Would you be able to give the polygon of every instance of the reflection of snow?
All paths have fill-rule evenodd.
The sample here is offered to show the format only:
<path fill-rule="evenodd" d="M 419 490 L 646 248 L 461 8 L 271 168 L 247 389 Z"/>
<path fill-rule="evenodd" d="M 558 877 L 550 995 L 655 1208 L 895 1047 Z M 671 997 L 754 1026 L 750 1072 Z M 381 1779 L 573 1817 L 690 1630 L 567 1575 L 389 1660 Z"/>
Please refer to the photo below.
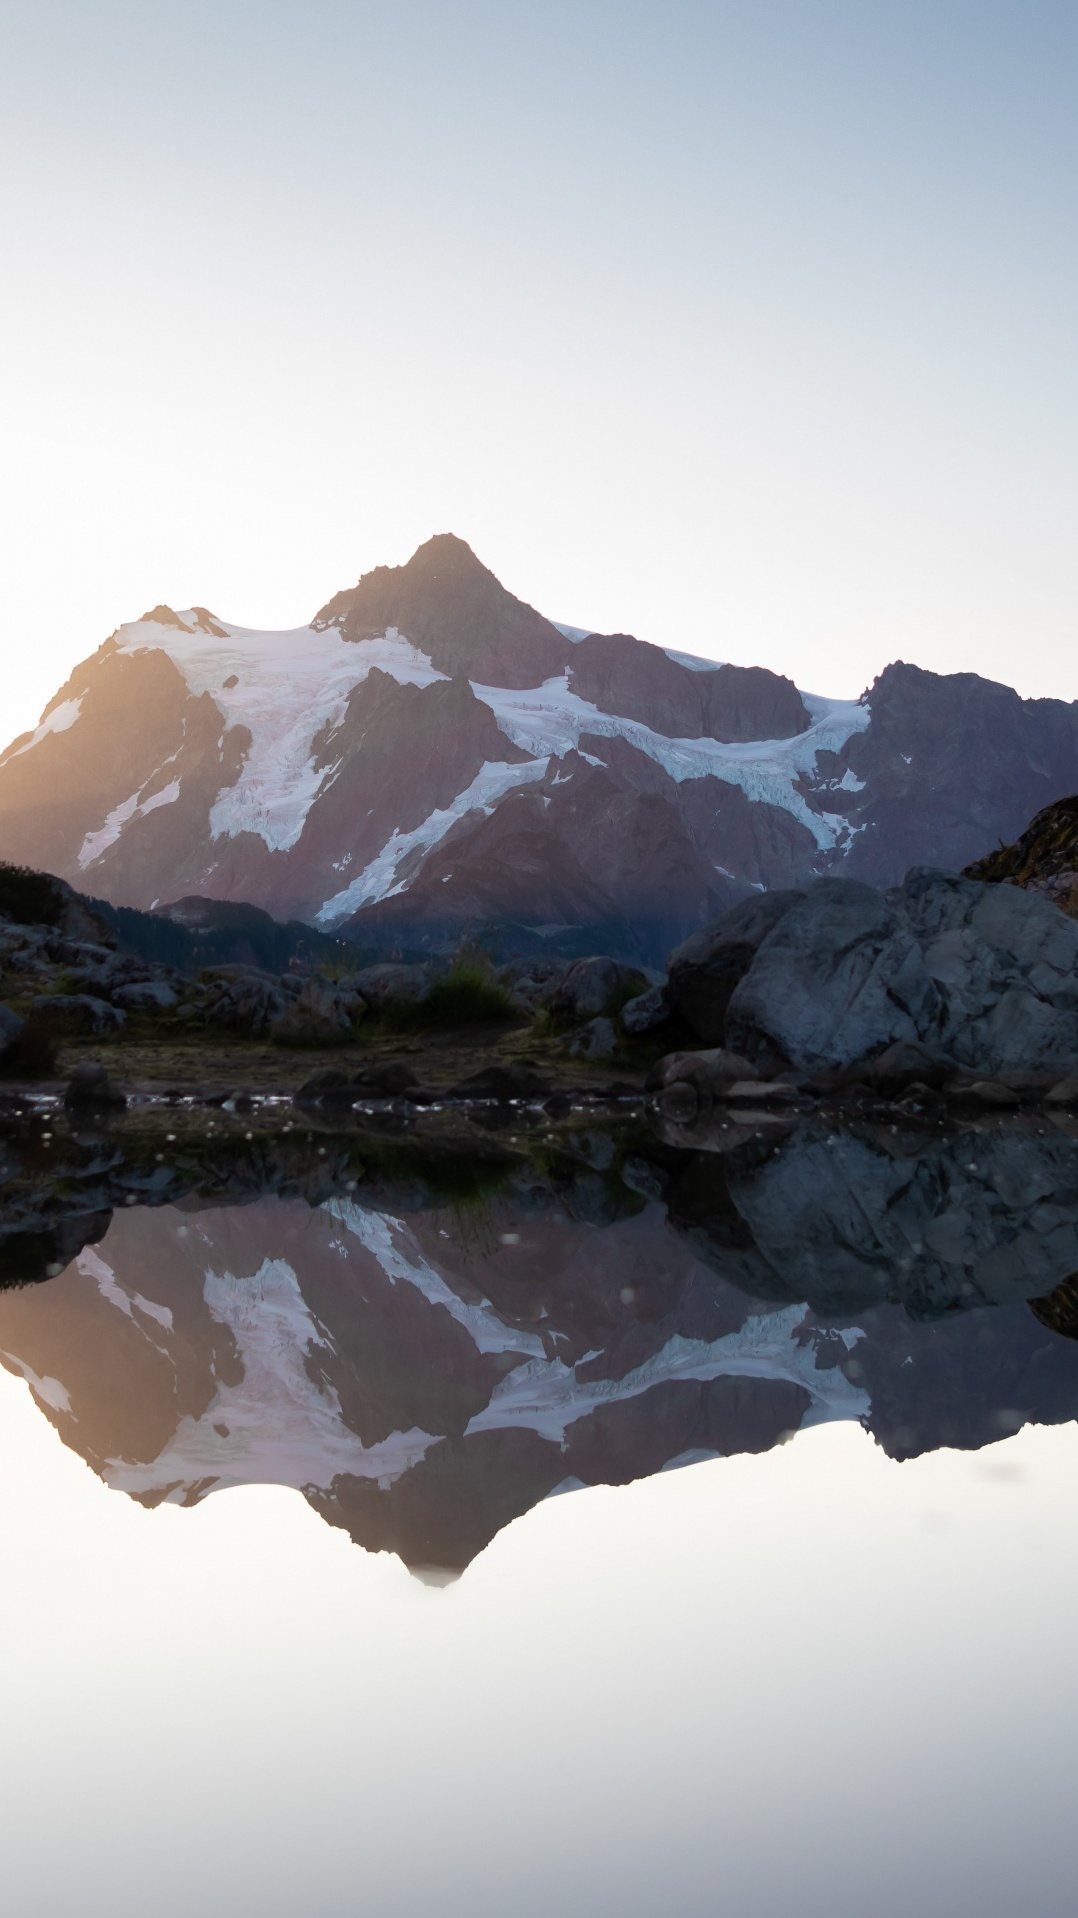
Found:
<path fill-rule="evenodd" d="M 520 763 L 486 762 L 469 785 L 448 807 L 435 810 L 417 827 L 405 833 L 395 829 L 378 855 L 360 872 L 350 885 L 327 900 L 316 916 L 316 924 L 336 924 L 362 907 L 404 891 L 407 880 L 398 878 L 399 870 L 410 853 L 425 853 L 441 840 L 458 820 L 474 810 L 490 814 L 500 798 L 513 787 L 542 778 L 547 768 L 546 758 Z"/>
<path fill-rule="evenodd" d="M 603 1406 L 639 1396 L 657 1385 L 682 1380 L 708 1381 L 723 1376 L 787 1381 L 804 1387 L 813 1400 L 802 1422 L 805 1427 L 835 1418 L 862 1418 L 869 1410 L 869 1396 L 851 1384 L 838 1366 L 818 1372 L 813 1348 L 795 1337 L 807 1309 L 798 1304 L 774 1313 L 750 1316 L 739 1330 L 711 1343 L 675 1335 L 658 1353 L 622 1377 L 579 1380 L 574 1367 L 546 1358 L 518 1367 L 497 1386 L 486 1409 L 472 1418 L 465 1436 L 478 1432 L 524 1427 L 552 1440 L 562 1441 L 569 1426 Z M 862 1335 L 857 1331 L 841 1334 L 848 1346 Z"/>
<path fill-rule="evenodd" d="M 545 1350 L 542 1339 L 536 1334 L 508 1326 L 486 1300 L 471 1305 L 462 1300 L 424 1258 L 405 1222 L 367 1209 L 348 1201 L 330 1200 L 322 1209 L 345 1225 L 373 1255 L 393 1285 L 399 1280 L 415 1285 L 432 1305 L 441 1305 L 469 1332 L 479 1352 L 518 1352 L 523 1356 L 540 1356 Z"/>
<path fill-rule="evenodd" d="M 332 1349 L 305 1301 L 294 1269 L 284 1260 L 265 1259 L 253 1277 L 237 1278 L 230 1273 L 206 1272 L 205 1299 L 214 1317 L 230 1329 L 244 1369 L 238 1385 L 220 1385 L 212 1402 L 200 1418 L 184 1417 L 159 1457 L 147 1463 L 117 1459 L 108 1461 L 103 1474 L 110 1485 L 132 1494 L 173 1491 L 181 1500 L 192 1486 L 267 1483 L 328 1489 L 338 1474 L 347 1473 L 387 1484 L 421 1460 L 434 1438 L 423 1431 L 397 1432 L 368 1449 L 345 1423 L 336 1389 L 310 1378 L 304 1361 L 313 1348 Z"/>

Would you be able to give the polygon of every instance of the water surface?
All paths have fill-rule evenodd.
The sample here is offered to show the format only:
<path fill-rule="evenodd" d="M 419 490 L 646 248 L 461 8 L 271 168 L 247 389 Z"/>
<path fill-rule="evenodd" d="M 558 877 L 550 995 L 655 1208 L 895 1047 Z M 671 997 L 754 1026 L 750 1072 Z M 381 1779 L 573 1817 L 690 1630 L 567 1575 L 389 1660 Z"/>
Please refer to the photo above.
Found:
<path fill-rule="evenodd" d="M 0 1507 L 4 1520 L 4 1817 L 7 1902 L 18 1913 L 523 1913 L 850 1914 L 1070 1912 L 1068 1768 L 1078 1716 L 1071 1638 L 1078 1558 L 1078 1342 L 1066 1335 L 1078 1216 L 1078 1147 L 1064 1128 L 990 1125 L 960 1134 L 755 1132 L 730 1151 L 598 1128 L 546 1132 L 468 1176 L 353 1138 L 288 1139 L 260 1130 L 195 1165 L 191 1141 L 66 1136 L 57 1122 L 8 1139 L 8 1191 L 26 1205 L 15 1263 L 70 1242 L 48 1278 L 0 1292 Z"/>

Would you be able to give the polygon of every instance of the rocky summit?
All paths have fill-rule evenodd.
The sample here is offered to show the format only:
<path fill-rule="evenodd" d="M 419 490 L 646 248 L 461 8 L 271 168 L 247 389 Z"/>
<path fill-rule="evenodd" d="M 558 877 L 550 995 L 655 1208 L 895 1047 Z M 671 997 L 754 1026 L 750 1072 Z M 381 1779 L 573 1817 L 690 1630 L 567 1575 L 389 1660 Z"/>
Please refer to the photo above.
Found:
<path fill-rule="evenodd" d="M 1078 784 L 1078 707 L 1061 701 L 1029 700 L 974 675 L 940 676 L 896 662 L 856 701 L 812 696 L 766 668 L 718 664 L 670 647 L 556 625 L 507 591 L 461 539 L 441 534 L 399 568 L 378 567 L 292 632 L 251 631 L 196 607 L 178 612 L 162 604 L 117 629 L 56 693 L 37 728 L 0 753 L 0 858 L 54 873 L 115 907 L 142 908 L 205 901 L 248 905 L 380 948 L 452 949 L 464 928 L 495 928 L 514 951 L 609 951 L 650 963 L 750 893 L 799 888 L 827 875 L 892 887 L 912 865 L 960 868 L 995 840 L 1012 840 L 1032 814 Z"/>

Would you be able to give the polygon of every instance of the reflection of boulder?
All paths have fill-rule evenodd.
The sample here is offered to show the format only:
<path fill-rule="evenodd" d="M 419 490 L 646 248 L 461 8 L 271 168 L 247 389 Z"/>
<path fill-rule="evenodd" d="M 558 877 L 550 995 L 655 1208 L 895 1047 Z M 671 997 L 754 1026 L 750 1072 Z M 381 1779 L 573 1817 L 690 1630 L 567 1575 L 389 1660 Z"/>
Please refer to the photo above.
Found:
<path fill-rule="evenodd" d="M 676 1166 L 666 1192 L 672 1224 L 688 1233 L 694 1249 L 723 1275 L 755 1297 L 805 1301 L 823 1318 L 846 1319 L 885 1301 L 900 1303 L 915 1317 L 1025 1300 L 1046 1292 L 1078 1267 L 1078 1143 L 1055 1132 L 1020 1128 L 901 1140 L 887 1130 L 833 1133 L 801 1126 L 770 1148 L 755 1139 L 753 1156 L 735 1152 L 725 1161 L 725 1177 L 710 1153 Z"/>

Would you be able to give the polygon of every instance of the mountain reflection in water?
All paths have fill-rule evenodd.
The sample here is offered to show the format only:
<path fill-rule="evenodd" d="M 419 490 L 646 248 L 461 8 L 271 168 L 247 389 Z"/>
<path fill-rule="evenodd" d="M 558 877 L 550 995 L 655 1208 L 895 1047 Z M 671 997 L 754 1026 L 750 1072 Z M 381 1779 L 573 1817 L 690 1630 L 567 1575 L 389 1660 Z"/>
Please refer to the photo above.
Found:
<path fill-rule="evenodd" d="M 835 1133 L 808 1124 L 714 1150 L 715 1141 L 649 1136 L 642 1127 L 547 1134 L 531 1151 L 487 1151 L 484 1179 L 432 1179 L 423 1159 L 372 1160 L 354 1138 L 241 1137 L 209 1161 L 184 1142 L 58 1139 L 46 1170 L 40 1128 L 6 1140 L 8 1189 L 26 1201 L 5 1248 L 12 1259 L 67 1240 L 66 1269 L 0 1292 L 0 1354 L 65 1440 L 110 1485 L 145 1504 L 195 1503 L 217 1487 L 262 1482 L 296 1487 L 322 1516 L 369 1550 L 390 1550 L 427 1577 L 459 1571 L 511 1520 L 558 1490 L 623 1483 L 708 1456 L 761 1452 L 824 1420 L 858 1420 L 891 1456 L 987 1445 L 1029 1422 L 1056 1423 L 1078 1417 L 1078 1344 L 1067 1336 L 1067 1281 L 1078 1268 L 1078 1141 L 1054 1125 L 998 1123 L 947 1135 L 880 1127 Z"/>

